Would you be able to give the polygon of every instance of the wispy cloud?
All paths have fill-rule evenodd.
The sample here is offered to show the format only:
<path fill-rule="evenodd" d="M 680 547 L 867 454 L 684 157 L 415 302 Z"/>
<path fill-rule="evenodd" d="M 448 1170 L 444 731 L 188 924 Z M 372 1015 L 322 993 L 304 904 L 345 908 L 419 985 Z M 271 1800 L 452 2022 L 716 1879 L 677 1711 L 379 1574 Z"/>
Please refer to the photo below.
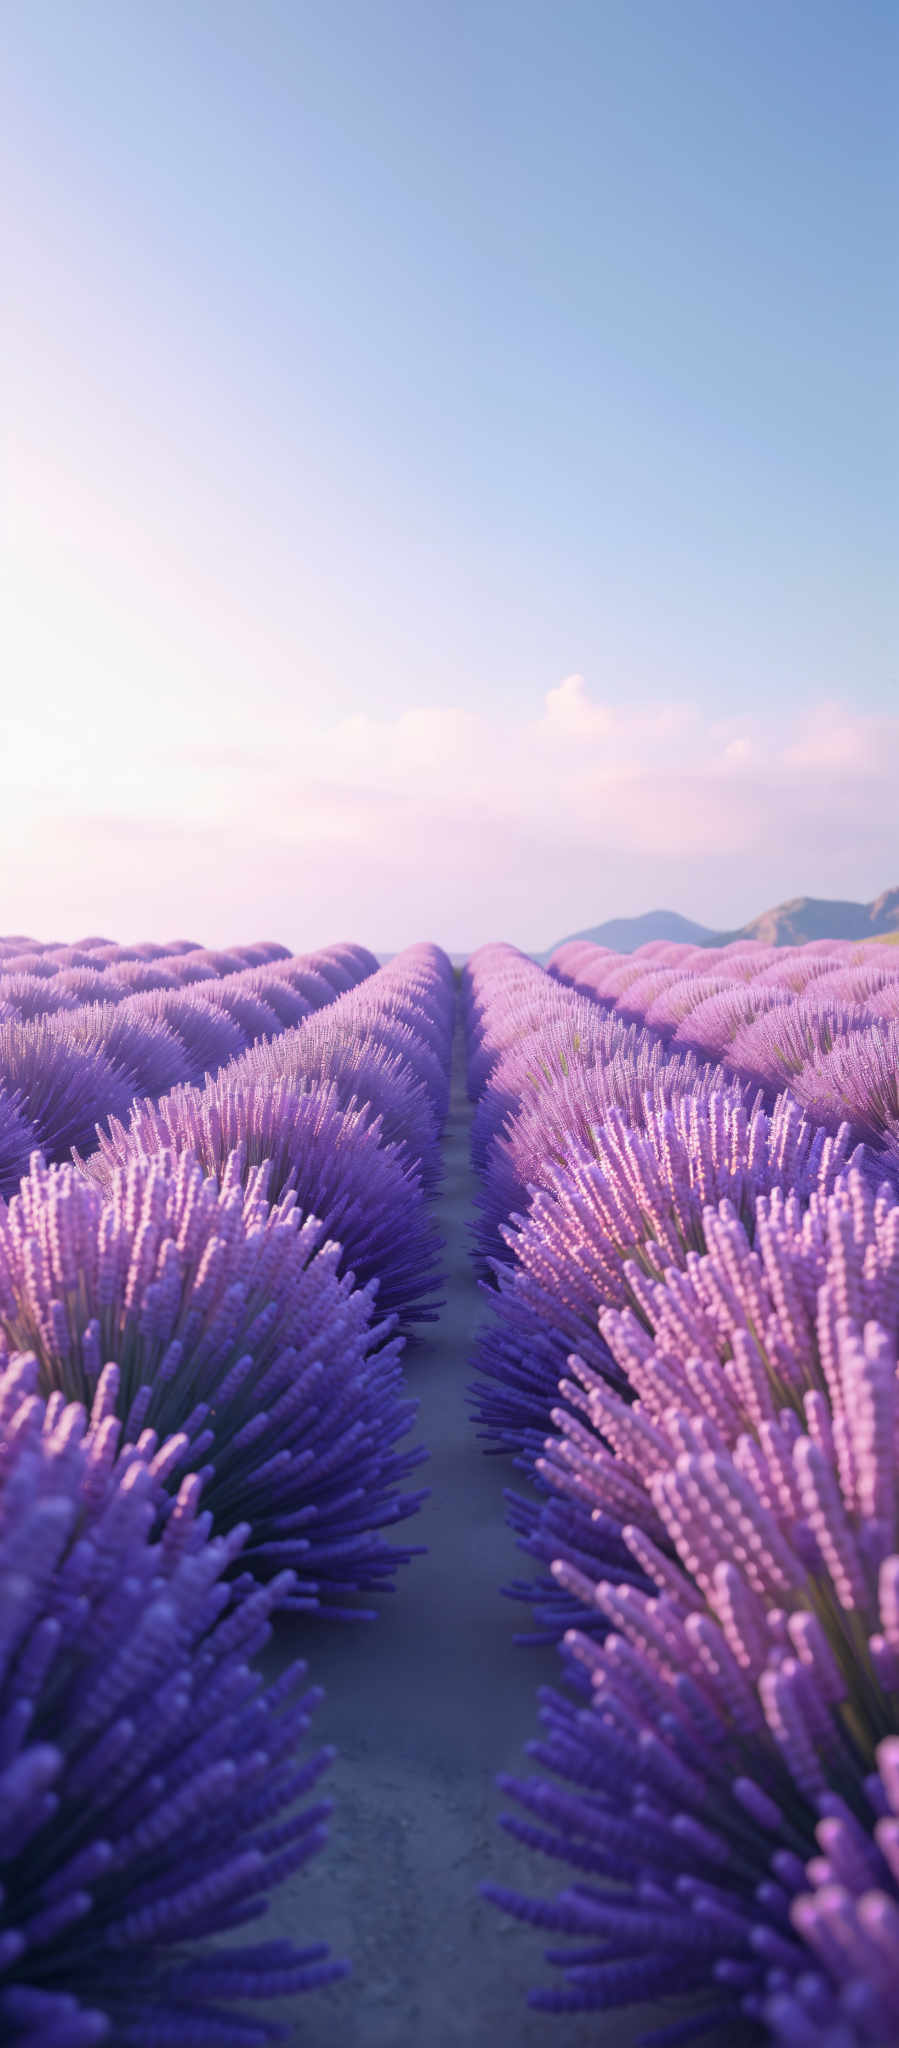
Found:
<path fill-rule="evenodd" d="M 99 923 L 117 931 L 201 929 L 213 939 L 260 929 L 308 944 L 339 928 L 389 947 L 427 930 L 452 945 L 474 944 L 497 931 L 530 945 L 581 923 L 666 902 L 714 922 L 734 922 L 782 894 L 869 894 L 895 880 L 895 819 L 899 790 L 899 719 L 864 717 L 845 705 L 823 702 L 814 715 L 764 730 L 754 718 L 707 719 L 686 699 L 651 703 L 595 697 L 582 675 L 570 675 L 547 691 L 540 716 L 503 717 L 446 706 L 411 706 L 395 718 L 372 712 L 316 723 L 295 713 L 261 728 L 248 713 L 244 744 L 168 731 L 116 763 L 115 731 L 83 760 L 61 743 L 41 755 L 39 707 L 20 719 L 0 771 L 9 801 L 0 805 L 0 847 L 15 884 L 6 894 L 13 925 L 64 933 Z"/>

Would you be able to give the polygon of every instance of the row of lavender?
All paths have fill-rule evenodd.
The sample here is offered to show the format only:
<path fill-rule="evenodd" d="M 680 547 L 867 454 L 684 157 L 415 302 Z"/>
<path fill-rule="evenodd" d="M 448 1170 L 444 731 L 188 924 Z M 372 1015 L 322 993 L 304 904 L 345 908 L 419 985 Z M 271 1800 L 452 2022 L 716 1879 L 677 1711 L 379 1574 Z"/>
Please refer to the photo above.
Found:
<path fill-rule="evenodd" d="M 899 2037 L 899 1598 L 897 1335 L 899 1316 L 899 1204 L 892 1181 L 882 1181 L 884 1131 L 812 1121 L 788 1091 L 766 1100 L 687 1043 L 644 1029 L 502 946 L 475 955 L 464 974 L 476 1162 L 483 1173 L 478 1255 L 494 1279 L 492 1320 L 479 1348 L 475 1408 L 490 1449 L 511 1452 L 534 1486 L 509 1509 L 522 1546 L 543 1568 L 537 1585 L 508 1589 L 536 1601 L 538 1636 L 561 1637 L 567 1690 L 543 1692 L 535 1777 L 504 1784 L 524 1813 L 505 1816 L 510 1831 L 572 1870 L 572 1882 L 552 1900 L 487 1891 L 506 1910 L 575 1941 L 545 1952 L 563 1980 L 532 1998 L 555 2012 L 666 1999 L 670 2021 L 646 2038 L 667 2044 L 701 2035 L 812 2048 L 889 2048 Z M 784 979 L 802 965 L 779 956 Z"/>
<path fill-rule="evenodd" d="M 88 2043 L 264 2044 L 286 2031 L 240 2005 L 309 1988 L 345 1971 L 325 1950 L 269 1941 L 235 1948 L 201 1944 L 263 1913 L 269 1891 L 322 1845 L 329 1805 L 308 1797 L 333 1752 L 298 1755 L 317 1699 L 299 1662 L 267 1689 L 252 1666 L 277 1610 L 363 1619 L 413 1550 L 384 1536 L 421 1504 L 407 1479 L 426 1453 L 405 1443 L 414 1418 L 401 1364 L 405 1333 L 433 1313 L 439 1248 L 427 1207 L 447 1100 L 454 983 L 444 954 L 414 947 L 300 1025 L 260 1041 L 200 1085 L 182 1084 L 156 1102 L 139 1098 L 86 1158 L 53 1165 L 36 1156 L 0 1221 L 0 1835 L 0 2036 L 26 2048 L 85 2048 Z"/>
<path fill-rule="evenodd" d="M 689 1049 L 758 1084 L 770 1099 L 785 1086 L 815 1119 L 834 1129 L 846 1118 L 886 1157 L 892 1169 L 899 1168 L 899 947 L 889 944 L 822 941 L 795 948 L 777 949 L 737 942 L 725 948 L 704 949 L 656 943 L 624 958 L 587 943 L 569 942 L 553 954 L 548 970 L 583 990 L 624 1020 L 647 1026 L 673 1048 Z"/>
<path fill-rule="evenodd" d="M 293 1027 L 377 970 L 376 956 L 359 946 L 336 946 L 311 955 L 292 956 L 269 941 L 223 953 L 194 949 L 137 958 L 139 948 L 119 948 L 120 958 L 87 967 L 85 946 L 0 957 L 0 1196 L 12 1194 L 35 1147 L 50 1161 L 69 1157 L 72 1147 L 91 1148 L 98 1121 L 127 1114 L 134 1097 L 157 1097 L 180 1084 L 201 1081 L 253 1045 Z M 32 960 L 29 974 L 17 970 L 23 957 Z"/>

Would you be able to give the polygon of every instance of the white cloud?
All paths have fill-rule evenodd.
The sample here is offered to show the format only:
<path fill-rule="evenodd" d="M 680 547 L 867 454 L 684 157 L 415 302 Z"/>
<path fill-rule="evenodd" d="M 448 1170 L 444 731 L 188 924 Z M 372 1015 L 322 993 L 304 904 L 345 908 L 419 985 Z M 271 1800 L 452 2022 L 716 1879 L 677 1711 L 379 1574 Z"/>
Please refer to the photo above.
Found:
<path fill-rule="evenodd" d="M 606 739 L 615 729 L 615 714 L 608 705 L 596 703 L 590 699 L 583 676 L 576 673 L 567 677 L 561 684 L 547 692 L 542 726 L 547 735 L 557 735 L 563 739 Z"/>
<path fill-rule="evenodd" d="M 90 926 L 131 935 L 192 929 L 215 941 L 261 931 L 309 945 L 340 929 L 386 948 L 427 930 L 456 947 L 502 931 L 522 944 L 542 944 L 564 929 L 664 903 L 716 923 L 734 923 L 780 897 L 803 892 L 867 896 L 896 880 L 894 821 L 899 790 L 899 719 L 873 721 L 835 704 L 766 733 L 752 717 L 710 722 L 688 701 L 595 700 L 583 676 L 571 675 L 547 691 L 541 715 L 509 720 L 448 705 L 413 705 L 395 717 L 369 712 L 313 724 L 298 711 L 262 724 L 248 699 L 240 738 L 230 717 L 221 732 L 150 719 L 136 732 L 127 706 L 104 689 L 104 717 L 79 753 L 73 727 L 49 718 L 38 696 L 16 706 L 0 761 L 0 858 L 16 884 L 6 892 L 8 925 L 66 936 Z"/>

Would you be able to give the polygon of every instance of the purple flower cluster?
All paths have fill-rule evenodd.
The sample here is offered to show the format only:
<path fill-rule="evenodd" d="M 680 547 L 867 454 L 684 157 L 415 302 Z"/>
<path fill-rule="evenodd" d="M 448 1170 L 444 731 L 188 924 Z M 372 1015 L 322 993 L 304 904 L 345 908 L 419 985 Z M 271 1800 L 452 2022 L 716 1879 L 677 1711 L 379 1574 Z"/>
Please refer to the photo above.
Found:
<path fill-rule="evenodd" d="M 407 1487 L 424 1449 L 404 1449 L 417 1405 L 406 1397 L 398 1321 L 429 1315 L 437 1249 L 425 1202 L 446 1108 L 454 1000 L 452 968 L 435 947 L 414 947 L 382 971 L 364 948 L 342 947 L 297 960 L 280 949 L 117 948 L 97 939 L 72 949 L 0 944 L 11 997 L 23 992 L 31 1014 L 0 1007 L 20 1064 L 0 1085 L 0 1157 L 12 1195 L 0 1218 L 0 2035 L 20 2048 L 82 2048 L 104 2039 L 143 2048 L 167 2043 L 263 2044 L 286 2035 L 276 2022 L 248 2017 L 242 2001 L 293 1994 L 343 1973 L 323 1950 L 274 1941 L 230 1951 L 204 1941 L 263 1912 L 266 1892 L 320 1847 L 327 1808 L 301 1803 L 331 1754 L 295 1761 L 316 1695 L 302 1691 L 300 1665 L 265 1692 L 249 1666 L 276 1609 L 361 1620 L 415 1550 L 385 1540 L 425 1497 Z M 81 1147 L 115 1106 L 98 1152 L 75 1164 L 47 1163 L 76 1134 Z"/>
<path fill-rule="evenodd" d="M 826 1001 L 800 994 L 793 1001 L 742 1025 L 732 1038 L 727 1059 L 734 1070 L 756 1081 L 769 1094 L 794 1085 L 805 1068 L 815 1070 L 837 1041 L 867 1026 L 866 1012 L 836 1000 Z"/>
<path fill-rule="evenodd" d="M 231 1067 L 232 1079 L 272 1086 L 280 1079 L 296 1087 L 333 1086 L 341 1108 L 368 1106 L 381 1120 L 382 1140 L 396 1147 L 405 1164 L 417 1168 L 428 1191 L 436 1186 L 439 1170 L 439 1140 L 448 1108 L 450 1059 L 455 1009 L 454 973 L 446 956 L 436 946 L 410 946 L 358 986 L 347 991 L 298 1031 L 284 1033 L 279 1039 L 255 1046 Z"/>
<path fill-rule="evenodd" d="M 47 991 L 47 1007 L 55 1008 L 54 993 L 61 995 L 64 1007 L 79 999 L 83 990 L 96 989 L 96 1000 L 116 1000 L 118 995 L 160 987 L 175 987 L 194 978 L 218 979 L 225 975 L 279 965 L 290 958 L 288 949 L 269 940 L 217 953 L 179 941 L 169 943 L 143 942 L 130 946 L 90 939 L 72 947 L 30 941 L 22 945 L 0 939 L 0 985 L 4 992 L 23 979 L 25 998 L 40 985 Z M 327 948 L 327 955 L 365 954 L 370 972 L 377 963 L 363 948 Z"/>
<path fill-rule="evenodd" d="M 11 1192 L 18 1184 L 27 1167 L 30 1156 L 35 1147 L 35 1131 L 24 1110 L 21 1092 L 0 1079 L 0 1197 Z"/>
<path fill-rule="evenodd" d="M 488 1260 L 495 1277 L 494 1315 L 477 1351 L 478 1368 L 490 1385 L 479 1388 L 479 1419 L 499 1447 L 534 1450 L 542 1439 L 566 1357 L 575 1348 L 613 1372 L 597 1328 L 598 1309 L 625 1300 L 624 1261 L 635 1258 L 649 1273 L 684 1266 L 691 1252 L 703 1249 L 703 1210 L 726 1195 L 749 1217 L 757 1194 L 779 1184 L 804 1194 L 832 1185 L 853 1150 L 845 1126 L 830 1134 L 806 1120 L 788 1095 L 779 1096 L 770 1112 L 747 1104 L 742 1086 L 691 1055 L 667 1055 L 660 1041 L 602 1016 L 594 1026 L 575 992 L 553 987 L 539 969 L 531 969 L 520 1034 L 514 1034 L 515 992 L 507 1013 L 506 974 L 498 976 L 490 953 L 485 974 L 478 955 L 465 971 L 469 1032 L 510 1037 L 512 1049 L 496 1055 L 476 1116 L 487 1228 L 480 1232 L 483 1257 L 494 1231 L 505 1248 L 506 1261 Z M 506 1129 L 492 1131 L 492 1097 L 505 1106 Z M 542 1033 L 538 1019 L 544 991 L 547 1021 Z M 477 1000 L 482 974 L 487 993 Z"/>
<path fill-rule="evenodd" d="M 786 2047 L 814 2025 L 831 2024 L 835 2039 L 887 2048 L 899 2030 L 899 1729 L 899 1625 L 897 1327 L 899 1323 L 899 1206 L 851 1173 L 834 1192 L 802 1208 L 782 1193 L 759 1200 L 755 1247 L 726 1203 L 707 1217 L 710 1249 L 684 1284 L 647 1288 L 653 1331 L 632 1314 L 603 1316 L 603 1329 L 627 1378 L 627 1400 L 578 1360 L 568 1394 L 582 1414 L 555 1413 L 563 1434 L 546 1461 L 609 1522 L 651 1583 L 645 1591 L 604 1563 L 603 1576 L 557 1557 L 552 1570 L 567 1593 L 604 1618 L 605 1642 L 574 1631 L 567 1644 L 589 1675 L 590 1705 L 546 1699 L 547 1739 L 532 1752 L 575 1793 L 544 1783 L 509 1786 L 542 1829 L 512 1829 L 590 1874 L 618 1877 L 626 1891 L 604 1896 L 578 1884 L 539 1921 L 591 1939 L 593 1958 L 562 1958 L 567 1988 L 540 2001 L 568 2009 L 678 1989 L 703 1993 L 711 2009 L 766 2024 Z"/>
<path fill-rule="evenodd" d="M 666 1107 L 646 1107 L 642 1130 L 630 1127 L 616 1106 L 594 1127 L 592 1149 L 571 1143 L 565 1165 L 547 1164 L 526 1212 L 503 1228 L 513 1263 L 496 1268 L 495 1318 L 503 1334 L 500 1368 L 488 1343 L 479 1356 L 480 1369 L 490 1377 L 491 1391 L 479 1417 L 502 1442 L 528 1446 L 533 1430 L 543 1435 L 566 1356 L 575 1349 L 617 1379 L 596 1324 L 600 1308 L 638 1303 L 640 1279 L 687 1269 L 692 1255 L 704 1251 L 707 1206 L 727 1196 L 750 1226 L 758 1194 L 778 1185 L 794 1188 L 803 1200 L 832 1186 L 852 1153 L 846 1126 L 833 1137 L 808 1122 L 789 1097 L 780 1098 L 772 1115 L 757 1107 L 748 1112 L 739 1096 L 715 1089 L 675 1097 Z M 538 1371 L 530 1347 L 537 1330 L 547 1340 Z M 523 1433 L 525 1394 L 528 1398 L 527 1435 Z M 514 1399 L 509 1410 L 504 1397 L 511 1387 Z M 516 1373 L 516 1347 L 524 1372 Z"/>
<path fill-rule="evenodd" d="M 32 1351 L 39 1363 L 41 1393 L 92 1404 L 104 1369 L 114 1362 L 113 1403 L 126 1443 L 139 1442 L 146 1427 L 169 1440 L 171 1486 L 188 1465 L 201 1474 L 204 1504 L 221 1532 L 240 1514 L 253 1524 L 241 1561 L 245 1572 L 265 1580 L 286 1564 L 301 1574 L 289 1600 L 298 1609 L 352 1614 L 359 1594 L 386 1584 L 412 1552 L 386 1544 L 379 1531 L 413 1514 L 424 1496 L 399 1490 L 425 1452 L 396 1449 L 414 1419 L 415 1404 L 405 1399 L 399 1339 L 390 1335 L 391 1319 L 373 1325 L 373 1289 L 339 1275 L 340 1246 L 323 1244 L 324 1228 L 314 1217 L 301 1222 L 292 1194 L 274 1208 L 265 1200 L 265 1166 L 244 1185 L 241 1153 L 226 1160 L 220 1188 L 191 1154 L 135 1154 L 102 1191 L 69 1166 L 47 1167 L 37 1158 L 0 1221 L 0 1327 L 11 1350 Z"/>
<path fill-rule="evenodd" d="M 893 1021 L 883 1021 L 835 1035 L 829 1048 L 809 1060 L 791 1082 L 794 1094 L 807 1105 L 810 1112 L 832 1127 L 838 1116 L 852 1123 L 871 1143 L 880 1146 L 890 1167 L 899 1171 L 899 1016 Z"/>
<path fill-rule="evenodd" d="M 268 1195 L 275 1202 L 291 1191 L 303 1216 L 315 1216 L 340 1246 L 340 1273 L 352 1273 L 359 1284 L 377 1281 L 377 1314 L 399 1317 L 403 1329 L 434 1318 L 440 1245 L 424 1198 L 436 1179 L 439 1132 L 445 1101 L 453 1009 L 453 985 L 443 956 L 412 950 L 333 1003 L 323 1018 L 258 1047 L 200 1088 L 179 1088 L 156 1103 L 135 1101 L 127 1128 L 114 1119 L 84 1171 L 105 1187 L 115 1169 L 136 1155 L 191 1152 L 219 1182 L 238 1148 L 244 1182 L 264 1163 L 269 1167 Z"/>
<path fill-rule="evenodd" d="M 125 1114 L 132 1096 L 127 1079 L 99 1047 L 70 1043 L 53 1028 L 55 1020 L 40 1018 L 26 1023 L 13 1018 L 0 1021 L 0 1085 L 15 1099 L 32 1132 L 30 1149 L 38 1148 L 49 1158 L 63 1157 L 72 1146 L 89 1146 L 98 1120 L 109 1113 Z M 1 1192 L 12 1192 L 8 1180 Z"/>
<path fill-rule="evenodd" d="M 304 1689 L 304 1665 L 295 1663 L 267 1692 L 248 1661 L 268 1638 L 270 1612 L 288 1588 L 288 1572 L 235 1607 L 226 1580 L 247 1537 L 245 1525 L 211 1537 L 195 1477 L 182 1481 L 160 1539 L 154 1541 L 160 1486 L 172 1455 L 149 1431 L 118 1453 L 120 1426 L 112 1417 L 111 1367 L 100 1379 L 90 1420 L 81 1406 L 38 1397 L 36 1360 L 21 1355 L 0 1372 L 0 2036 L 14 2048 L 91 2048 L 91 2043 L 214 2042 L 222 2048 L 284 2039 L 285 2029 L 242 2011 L 242 2002 L 308 1989 L 345 1973 L 321 1945 L 300 1950 L 280 1940 L 228 1948 L 207 1940 L 259 1917 L 271 1887 L 304 1865 L 323 1843 L 329 1806 L 307 1797 L 334 1752 L 297 1756 L 320 1694 Z"/>
<path fill-rule="evenodd" d="M 406 1166 L 419 1167 L 426 1192 L 435 1192 L 440 1172 L 440 1123 L 431 1093 L 410 1067 L 404 1044 L 409 1029 L 378 1018 L 353 1017 L 342 1000 L 308 1021 L 301 1033 L 285 1033 L 277 1042 L 260 1045 L 232 1064 L 230 1079 L 272 1089 L 284 1083 L 301 1091 L 313 1087 L 332 1088 L 341 1110 L 367 1108 L 380 1119 L 382 1142 L 394 1147 Z"/>
<path fill-rule="evenodd" d="M 491 1422 L 498 1440 L 533 1447 L 555 1355 L 567 1350 L 550 1419 L 558 1433 L 537 1461 L 546 1501 L 514 1504 L 514 1525 L 565 1601 L 567 1669 L 580 1675 L 573 1693 L 543 1692 L 541 1739 L 530 1747 L 542 1775 L 505 1785 L 525 1814 L 505 1822 L 525 1842 L 574 1868 L 576 1880 L 553 1900 L 530 1899 L 490 1886 L 487 1894 L 522 1919 L 575 1939 L 546 1953 L 564 1981 L 532 1998 L 548 2010 L 594 2009 L 678 1995 L 658 2043 L 708 2035 L 831 2048 L 891 2048 L 899 2033 L 899 1202 L 842 1131 L 835 1142 L 783 1095 L 770 1113 L 721 1085 L 645 1102 L 636 1125 L 614 1104 L 567 1145 L 509 1234 L 517 1263 L 497 1274 L 508 1375 Z M 472 1070 L 491 1076 L 477 1032 L 522 992 L 522 1044 L 540 991 L 514 958 L 496 952 L 468 975 Z"/>
<path fill-rule="evenodd" d="M 749 1080 L 760 1079 L 768 1090 L 787 1085 L 811 1115 L 833 1128 L 844 1119 L 881 1152 L 890 1172 L 899 1176 L 899 951 L 895 946 L 830 942 L 784 949 L 738 944 L 731 948 L 670 948 L 664 963 L 653 948 L 644 948 L 624 960 L 583 943 L 558 949 L 549 971 L 625 1021 L 640 1021 L 672 1044 L 721 1061 L 732 1073 Z"/>
<path fill-rule="evenodd" d="M 570 1351 L 578 1350 L 616 1384 L 621 1377 L 596 1322 L 601 1307 L 634 1299 L 629 1259 L 637 1275 L 684 1267 L 703 1243 L 703 1214 L 708 1201 L 727 1195 L 750 1220 L 759 1190 L 789 1184 L 806 1196 L 832 1184 L 848 1156 L 847 1131 L 832 1138 L 806 1121 L 788 1096 L 778 1100 L 770 1117 L 758 1105 L 747 1111 L 740 1088 L 691 1058 L 667 1058 L 630 1028 L 605 1068 L 577 1067 L 582 1085 L 573 1095 L 570 1076 L 558 1074 L 558 993 L 548 1003 L 547 1054 L 540 1066 L 539 1032 L 524 1041 L 529 1066 L 522 1109 L 488 1151 L 486 1184 L 496 1189 L 503 1152 L 516 1156 L 519 1121 L 527 1127 L 523 1163 L 531 1205 L 500 1227 L 508 1263 L 491 1262 L 497 1279 L 491 1319 L 476 1347 L 475 1413 L 493 1449 L 518 1452 L 518 1464 L 532 1479 Z M 524 1552 L 545 1567 L 559 1541 L 559 1507 L 551 1501 L 538 1510 L 530 1500 L 508 1494 L 509 1519 Z M 534 1605 L 539 1641 L 559 1637 L 570 1619 L 570 1600 L 544 1576 L 536 1585 L 516 1582 L 505 1590 Z M 587 1511 L 574 1501 L 565 1507 L 565 1555 L 596 1549 Z M 534 1094 L 529 1084 L 545 1071 L 542 1088 Z M 506 1061 L 491 1073 L 488 1096 Z"/>
<path fill-rule="evenodd" d="M 198 1083 L 262 1039 L 274 1038 L 373 972 L 378 963 L 364 948 L 332 947 L 316 955 L 294 957 L 266 943 L 235 954 L 212 954 L 191 950 L 145 958 L 135 949 L 120 949 L 117 959 L 104 959 L 109 947 L 37 950 L 0 961 L 0 1103 L 12 1101 L 29 1134 L 27 1150 L 39 1149 L 50 1162 L 93 1147 L 97 1125 L 126 1115 L 134 1097 L 154 1098 L 180 1084 Z M 11 1112 L 4 1110 L 0 1123 L 0 1195 L 9 1196 L 20 1178 L 22 1150 Z"/>
<path fill-rule="evenodd" d="M 420 1173 L 414 1163 L 404 1163 L 396 1146 L 384 1143 L 381 1122 L 366 1107 L 341 1107 L 334 1086 L 233 1078 L 229 1067 L 202 1089 L 182 1088 L 154 1103 L 135 1102 L 127 1129 L 114 1121 L 84 1171 L 106 1189 L 118 1168 L 132 1159 L 164 1153 L 194 1156 L 220 1186 L 227 1172 L 247 1185 L 264 1165 L 268 1198 L 277 1203 L 292 1194 L 300 1215 L 317 1219 L 325 1236 L 339 1245 L 338 1271 L 362 1286 L 375 1283 L 377 1318 L 399 1319 L 403 1329 L 436 1315 L 431 1299 L 439 1286 L 439 1243 L 423 1194 Z"/>
<path fill-rule="evenodd" d="M 503 1226 L 516 1211 L 523 1211 L 536 1188 L 551 1189 L 556 1169 L 572 1165 L 584 1150 L 597 1156 L 598 1134 L 614 1110 L 633 1131 L 643 1129 L 653 1112 L 688 1097 L 701 1102 L 714 1090 L 725 1091 L 735 1104 L 742 1103 L 744 1092 L 739 1083 L 690 1054 L 669 1054 L 660 1040 L 631 1026 L 622 1030 L 615 1019 L 602 1018 L 591 1030 L 589 1020 L 573 1034 L 569 1048 L 559 1056 L 556 1048 L 566 1029 L 566 1019 L 547 1020 L 545 1048 L 526 1040 L 522 1057 L 507 1055 L 497 1064 L 482 1102 L 507 1100 L 504 1122 L 487 1148 L 479 1206 L 483 1216 L 476 1233 L 482 1270 L 493 1272 L 497 1258 L 507 1263 L 515 1256 Z M 517 1108 L 511 1105 L 517 1089 Z"/>

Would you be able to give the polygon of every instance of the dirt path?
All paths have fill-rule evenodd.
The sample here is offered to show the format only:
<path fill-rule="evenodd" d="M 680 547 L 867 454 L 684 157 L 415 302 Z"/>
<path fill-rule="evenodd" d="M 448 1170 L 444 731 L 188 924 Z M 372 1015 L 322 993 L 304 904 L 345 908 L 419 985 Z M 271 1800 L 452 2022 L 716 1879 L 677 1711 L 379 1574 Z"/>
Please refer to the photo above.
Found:
<path fill-rule="evenodd" d="M 340 1751 L 325 1788 L 336 1803 L 327 1850 L 277 1894 L 252 1939 L 289 1933 L 298 1943 L 322 1939 L 354 1965 L 346 1982 L 283 2004 L 299 2048 L 600 2048 L 629 2048 L 640 2030 L 634 2017 L 591 2015 L 570 2019 L 532 2012 L 524 2004 L 528 1987 L 554 1974 L 541 1961 L 548 1938 L 507 1918 L 477 1897 L 480 1879 L 549 1892 L 568 1875 L 523 1850 L 495 1824 L 503 1803 L 493 1783 L 498 1771 L 526 1769 L 522 1745 L 536 1733 L 536 1688 L 557 1678 L 558 1656 L 516 1647 L 512 1637 L 526 1615 L 498 1591 L 523 1565 L 503 1518 L 502 1488 L 516 1477 L 502 1461 L 483 1456 L 465 1400 L 473 1333 L 483 1309 L 468 1257 L 475 1185 L 468 1153 L 471 1113 L 462 1082 L 461 1033 L 457 1031 L 453 1094 L 445 1141 L 445 1176 L 438 1212 L 448 1278 L 446 1308 L 408 1358 L 410 1389 L 421 1401 L 415 1436 L 433 1453 L 417 1478 L 433 1495 L 407 1532 L 430 1551 L 405 1568 L 375 1624 L 281 1628 L 265 1659 L 272 1673 L 300 1652 L 328 1695 L 317 1717 L 317 1737 Z"/>

